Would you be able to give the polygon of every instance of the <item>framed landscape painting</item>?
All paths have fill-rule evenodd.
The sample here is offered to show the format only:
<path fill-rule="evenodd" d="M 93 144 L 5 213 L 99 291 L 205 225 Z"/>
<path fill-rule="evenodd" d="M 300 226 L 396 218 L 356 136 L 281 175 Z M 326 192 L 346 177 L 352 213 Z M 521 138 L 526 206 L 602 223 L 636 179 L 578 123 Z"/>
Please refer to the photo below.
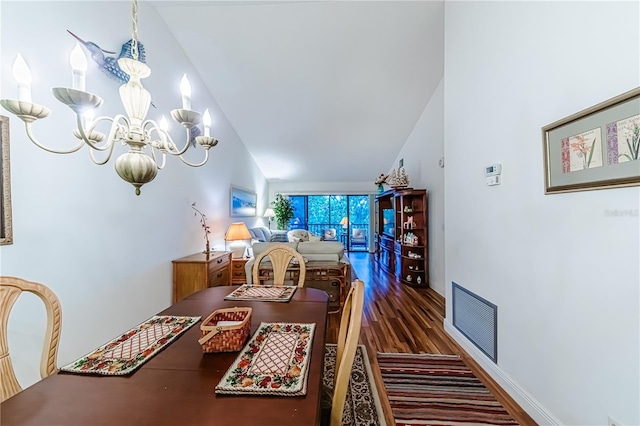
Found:
<path fill-rule="evenodd" d="M 11 197 L 9 145 L 9 118 L 4 116 L 0 116 L 0 157 L 1 161 L 0 180 L 0 185 L 2 192 L 0 203 L 0 245 L 7 245 L 13 243 L 12 226 Z"/>
<path fill-rule="evenodd" d="M 232 186 L 230 198 L 231 201 L 230 212 L 231 217 L 237 217 L 256 216 L 257 210 L 257 197 L 256 193 L 238 187 Z"/>
<path fill-rule="evenodd" d="M 542 128 L 545 172 L 545 194 L 590 190 L 640 185 L 640 87 L 546 126 Z"/>

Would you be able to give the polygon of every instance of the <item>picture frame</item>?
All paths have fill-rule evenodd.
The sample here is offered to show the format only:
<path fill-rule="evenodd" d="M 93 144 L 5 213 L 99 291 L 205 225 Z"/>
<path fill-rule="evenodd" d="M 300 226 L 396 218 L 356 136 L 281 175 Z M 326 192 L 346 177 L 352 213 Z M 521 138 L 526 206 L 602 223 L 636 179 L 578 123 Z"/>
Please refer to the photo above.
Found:
<path fill-rule="evenodd" d="M 542 128 L 545 182 L 545 194 L 549 194 L 602 189 L 635 186 L 640 185 L 640 87 L 629 91 L 548 125 Z"/>
<path fill-rule="evenodd" d="M 235 186 L 231 186 L 230 199 L 230 217 L 241 217 L 256 216 L 257 212 L 257 194 L 249 190 Z"/>
<path fill-rule="evenodd" d="M 4 116 L 0 116 L 0 163 L 1 167 L 0 174 L 0 186 L 2 189 L 2 194 L 0 202 L 0 245 L 8 245 L 13 243 L 12 220 L 11 197 L 10 172 L 10 147 L 9 118 Z"/>

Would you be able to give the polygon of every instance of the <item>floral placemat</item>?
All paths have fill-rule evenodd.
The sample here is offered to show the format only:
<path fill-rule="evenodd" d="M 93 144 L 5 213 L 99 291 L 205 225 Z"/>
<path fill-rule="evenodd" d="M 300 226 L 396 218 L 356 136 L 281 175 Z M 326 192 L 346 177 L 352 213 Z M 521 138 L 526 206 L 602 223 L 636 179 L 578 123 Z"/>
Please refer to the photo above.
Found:
<path fill-rule="evenodd" d="M 292 396 L 305 395 L 307 390 L 307 375 L 315 325 L 314 323 L 267 323 L 263 322 L 215 388 L 215 392 L 219 394 L 244 394 Z"/>
<path fill-rule="evenodd" d="M 265 301 L 283 302 L 287 302 L 291 299 L 297 288 L 298 287 L 293 286 L 254 285 L 242 285 L 224 298 L 227 300 Z"/>
<path fill-rule="evenodd" d="M 104 345 L 94 351 L 63 367 L 59 370 L 74 373 L 87 373 L 105 375 L 126 375 L 138 368 L 180 335 L 200 320 L 201 317 L 167 316 L 154 316 L 119 337 Z"/>

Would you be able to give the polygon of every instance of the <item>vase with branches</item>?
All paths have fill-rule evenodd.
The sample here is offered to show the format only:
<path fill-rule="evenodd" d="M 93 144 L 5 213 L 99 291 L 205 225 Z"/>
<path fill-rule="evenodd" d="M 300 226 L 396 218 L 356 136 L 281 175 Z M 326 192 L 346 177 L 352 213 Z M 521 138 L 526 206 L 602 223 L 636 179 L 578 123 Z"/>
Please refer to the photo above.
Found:
<path fill-rule="evenodd" d="M 206 244 L 206 248 L 205 253 L 208 255 L 210 252 L 210 244 L 209 239 L 210 229 L 206 222 L 207 218 L 205 214 L 198 210 L 196 206 L 196 201 L 191 206 L 194 211 L 194 215 L 196 218 L 199 214 L 201 225 L 204 231 L 204 237 Z"/>
<path fill-rule="evenodd" d="M 278 229 L 281 230 L 287 229 L 288 222 L 294 217 L 292 201 L 287 197 L 281 194 L 277 194 L 275 200 L 271 202 L 275 215 Z"/>

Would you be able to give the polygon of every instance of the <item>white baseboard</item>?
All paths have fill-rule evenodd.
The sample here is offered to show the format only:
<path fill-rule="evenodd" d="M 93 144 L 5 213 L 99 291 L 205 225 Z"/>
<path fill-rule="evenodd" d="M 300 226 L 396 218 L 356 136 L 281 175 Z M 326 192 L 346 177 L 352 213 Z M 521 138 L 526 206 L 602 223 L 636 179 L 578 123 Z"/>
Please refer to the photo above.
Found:
<path fill-rule="evenodd" d="M 562 423 L 552 415 L 546 411 L 544 407 L 523 389 L 518 386 L 498 365 L 494 363 L 472 343 L 459 331 L 455 328 L 451 322 L 445 319 L 444 324 L 445 331 L 481 366 L 520 406 L 525 411 L 540 425 L 561 425 Z"/>

